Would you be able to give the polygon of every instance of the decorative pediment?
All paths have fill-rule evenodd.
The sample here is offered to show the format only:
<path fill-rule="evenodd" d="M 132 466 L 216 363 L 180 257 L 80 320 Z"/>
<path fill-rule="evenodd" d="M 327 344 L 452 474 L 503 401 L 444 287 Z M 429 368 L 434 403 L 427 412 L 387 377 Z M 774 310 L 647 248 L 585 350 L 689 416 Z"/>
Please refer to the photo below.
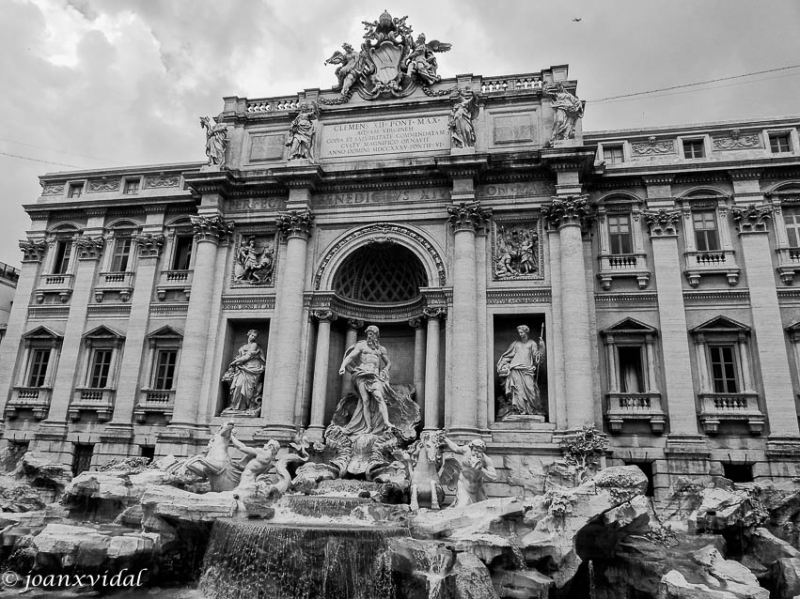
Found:
<path fill-rule="evenodd" d="M 658 330 L 657 329 L 632 318 L 628 317 L 617 323 L 601 331 L 603 335 L 617 335 L 621 334 L 636 335 L 658 335 Z"/>
<path fill-rule="evenodd" d="M 718 333 L 747 333 L 751 330 L 750 327 L 724 316 L 718 316 L 696 327 L 690 331 L 693 334 Z"/>
<path fill-rule="evenodd" d="M 28 340 L 63 340 L 63 335 L 57 333 L 45 326 L 40 326 L 22 335 L 22 338 Z"/>
<path fill-rule="evenodd" d="M 182 339 L 183 335 L 169 325 L 166 325 L 152 332 L 147 335 L 147 339 L 152 340 L 166 339 L 173 340 L 178 339 Z"/>
<path fill-rule="evenodd" d="M 84 334 L 84 339 L 103 340 L 123 340 L 125 336 L 104 325 L 101 325 Z"/>

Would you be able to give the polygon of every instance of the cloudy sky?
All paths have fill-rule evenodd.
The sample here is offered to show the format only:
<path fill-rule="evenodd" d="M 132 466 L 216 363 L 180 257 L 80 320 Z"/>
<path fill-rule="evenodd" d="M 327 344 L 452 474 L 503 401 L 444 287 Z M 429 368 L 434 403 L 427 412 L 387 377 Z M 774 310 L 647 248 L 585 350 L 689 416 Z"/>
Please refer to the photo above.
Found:
<path fill-rule="evenodd" d="M 333 70 L 322 63 L 343 42 L 359 43 L 363 31 L 362 20 L 375 20 L 385 7 L 395 16 L 407 15 L 414 31 L 453 44 L 453 51 L 439 57 L 439 71 L 445 78 L 468 72 L 488 76 L 532 72 L 552 65 L 568 63 L 580 97 L 588 102 L 583 129 L 594 130 L 800 114 L 800 67 L 692 88 L 603 102 L 603 98 L 800 65 L 800 3 L 795 0 L 570 0 L 405 0 L 400 3 L 341 0 L 0 0 L 0 80 L 6 82 L 0 95 L 0 160 L 5 208 L 0 224 L 0 261 L 17 265 L 21 257 L 16 245 L 30 223 L 20 205 L 33 202 L 39 194 L 38 174 L 59 170 L 204 160 L 204 138 L 197 116 L 218 114 L 226 94 L 253 98 L 289 94 L 308 88 L 329 88 L 334 81 Z"/>

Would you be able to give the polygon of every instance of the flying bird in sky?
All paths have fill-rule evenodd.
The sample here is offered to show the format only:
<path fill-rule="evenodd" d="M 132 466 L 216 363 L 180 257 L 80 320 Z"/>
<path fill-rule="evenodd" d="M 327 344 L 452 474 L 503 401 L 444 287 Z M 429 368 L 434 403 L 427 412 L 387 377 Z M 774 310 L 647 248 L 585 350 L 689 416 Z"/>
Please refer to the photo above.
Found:
<path fill-rule="evenodd" d="M 583 19 L 581 18 L 573 18 L 575 19 L 571 19 L 575 22 L 579 22 Z"/>

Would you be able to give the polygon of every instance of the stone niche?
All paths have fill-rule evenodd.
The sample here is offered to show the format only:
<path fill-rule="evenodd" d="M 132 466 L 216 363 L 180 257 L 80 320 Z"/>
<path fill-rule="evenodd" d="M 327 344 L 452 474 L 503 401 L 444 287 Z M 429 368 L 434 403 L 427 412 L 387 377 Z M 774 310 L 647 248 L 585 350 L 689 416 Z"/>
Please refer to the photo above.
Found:
<path fill-rule="evenodd" d="M 231 406 L 231 395 L 229 378 L 226 374 L 232 361 L 237 357 L 240 349 L 248 343 L 248 331 L 253 330 L 259 332 L 256 341 L 262 351 L 262 358 L 266 361 L 267 346 L 269 335 L 270 323 L 269 319 L 247 320 L 229 320 L 223 345 L 224 349 L 221 362 L 220 370 L 217 380 L 219 388 L 217 408 L 215 412 L 218 415 L 245 416 L 256 417 L 261 410 L 255 410 L 249 414 L 231 413 L 227 411 Z M 261 388 L 259 395 L 259 405 L 263 394 L 264 379 L 269 380 L 270 373 L 265 372 L 258 384 Z"/>
<path fill-rule="evenodd" d="M 545 320 L 544 314 L 529 314 L 494 315 L 494 340 L 490 355 L 494 384 L 493 389 L 494 393 L 495 421 L 511 425 L 515 423 L 526 429 L 530 424 L 550 422 L 547 362 L 553 358 L 545 352 L 532 375 L 521 368 L 514 368 L 515 363 L 527 359 L 524 351 L 510 347 L 514 342 L 521 341 L 517 328 L 523 325 L 531 329 L 528 337 L 538 345 Z M 545 346 L 550 344 L 545 330 Z M 538 402 L 533 390 L 538 386 Z M 539 405 L 541 409 L 531 409 L 531 405 Z M 517 395 L 516 400 L 512 401 L 513 394 Z M 531 414 L 532 411 L 540 413 Z"/>

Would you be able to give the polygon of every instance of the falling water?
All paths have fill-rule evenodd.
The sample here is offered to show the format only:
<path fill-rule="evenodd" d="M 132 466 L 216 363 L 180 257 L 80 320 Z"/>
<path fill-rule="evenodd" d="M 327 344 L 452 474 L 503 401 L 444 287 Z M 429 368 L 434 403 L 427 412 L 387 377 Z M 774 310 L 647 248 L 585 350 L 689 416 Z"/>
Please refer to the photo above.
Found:
<path fill-rule="evenodd" d="M 211 599 L 239 599 L 243 597 L 255 599 L 394 599 L 391 573 L 391 560 L 387 543 L 387 537 L 408 535 L 405 527 L 387 527 L 319 526 L 260 523 L 221 519 L 215 522 L 204 562 L 200 585 L 203 595 Z"/>
<path fill-rule="evenodd" d="M 588 562 L 588 567 L 589 589 L 589 599 L 595 599 L 596 597 L 595 576 L 593 560 L 592 562 L 591 558 Z"/>

